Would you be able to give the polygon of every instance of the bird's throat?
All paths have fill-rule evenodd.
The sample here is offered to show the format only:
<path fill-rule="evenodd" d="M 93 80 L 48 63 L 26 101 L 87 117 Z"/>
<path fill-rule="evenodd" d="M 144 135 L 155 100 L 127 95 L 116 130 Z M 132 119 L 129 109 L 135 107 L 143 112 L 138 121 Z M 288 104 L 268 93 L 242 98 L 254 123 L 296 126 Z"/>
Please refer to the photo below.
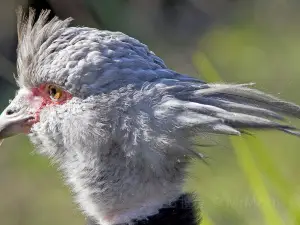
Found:
<path fill-rule="evenodd" d="M 131 223 L 124 223 L 112 224 L 115 225 L 196 225 L 200 223 L 200 218 L 197 214 L 197 205 L 195 202 L 194 196 L 190 194 L 182 194 L 178 199 L 174 201 L 170 204 L 166 205 L 159 210 L 157 214 L 141 219 L 133 219 Z M 96 223 L 92 220 L 88 220 L 87 225 L 99 225 Z"/>

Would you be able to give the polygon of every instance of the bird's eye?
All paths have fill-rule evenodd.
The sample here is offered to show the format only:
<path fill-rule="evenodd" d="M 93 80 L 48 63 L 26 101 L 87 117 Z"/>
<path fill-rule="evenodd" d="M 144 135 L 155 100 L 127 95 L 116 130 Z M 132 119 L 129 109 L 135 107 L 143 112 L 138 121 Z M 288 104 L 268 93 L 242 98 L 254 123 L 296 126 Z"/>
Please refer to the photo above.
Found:
<path fill-rule="evenodd" d="M 60 100 L 63 96 L 63 90 L 60 88 L 54 85 L 48 85 L 47 88 L 47 92 L 51 99 L 56 101 Z"/>

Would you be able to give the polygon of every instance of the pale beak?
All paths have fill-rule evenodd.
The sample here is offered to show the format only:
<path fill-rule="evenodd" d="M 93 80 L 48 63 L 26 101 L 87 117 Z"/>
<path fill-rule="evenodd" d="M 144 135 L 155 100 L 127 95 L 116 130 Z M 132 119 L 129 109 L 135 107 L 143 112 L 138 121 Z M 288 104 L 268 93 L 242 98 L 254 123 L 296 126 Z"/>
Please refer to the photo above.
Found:
<path fill-rule="evenodd" d="M 8 107 L 0 116 L 0 140 L 8 137 L 16 135 L 22 133 L 28 133 L 30 129 L 30 120 L 33 120 L 34 118 L 25 114 L 20 111 L 13 111 Z"/>
<path fill-rule="evenodd" d="M 5 138 L 23 133 L 29 133 L 35 117 L 33 116 L 36 109 L 40 104 L 38 99 L 34 101 L 34 99 L 29 91 L 25 90 L 20 90 L 15 98 L 5 110 L 4 110 L 0 116 L 0 140 Z M 32 103 L 37 102 L 37 105 Z"/>

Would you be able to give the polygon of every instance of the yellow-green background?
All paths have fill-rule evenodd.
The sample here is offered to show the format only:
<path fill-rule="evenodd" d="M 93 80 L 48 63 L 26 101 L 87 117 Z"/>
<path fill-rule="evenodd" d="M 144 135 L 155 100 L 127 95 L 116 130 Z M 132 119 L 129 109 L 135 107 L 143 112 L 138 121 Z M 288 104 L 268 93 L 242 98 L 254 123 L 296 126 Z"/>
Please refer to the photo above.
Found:
<path fill-rule="evenodd" d="M 242 4 L 229 10 L 207 29 L 199 35 L 197 45 L 183 45 L 185 40 L 181 39 L 179 45 L 175 41 L 168 45 L 166 40 L 162 41 L 158 32 L 151 38 L 143 33 L 148 27 L 131 30 L 122 18 L 122 13 L 110 14 L 111 7 L 98 9 L 108 23 L 110 28 L 123 29 L 134 34 L 144 41 L 174 69 L 208 81 L 221 81 L 238 83 L 255 82 L 257 88 L 294 102 L 300 104 L 300 27 L 299 2 L 290 0 L 259 0 L 252 4 Z M 300 139 L 276 132 L 252 132 L 253 136 L 229 138 L 215 137 L 209 143 L 217 143 L 218 147 L 198 149 L 209 157 L 208 165 L 196 161 L 191 167 L 186 189 L 197 192 L 202 209 L 204 225 L 233 225 L 237 224 L 254 225 L 287 225 L 300 224 L 300 151 Z M 17 137 L 6 140 L 0 149 L 0 225 L 81 225 L 85 223 L 76 205 L 72 203 L 70 191 L 63 184 L 61 176 L 47 159 L 33 153 L 33 149 L 26 137 Z M 0 101 L 3 107 L 14 91 L 2 89 Z M 288 121 L 300 126 L 297 120 Z M 98 5 L 93 1 L 88 1 L 92 5 Z M 189 42 L 188 36 L 185 41 Z"/>

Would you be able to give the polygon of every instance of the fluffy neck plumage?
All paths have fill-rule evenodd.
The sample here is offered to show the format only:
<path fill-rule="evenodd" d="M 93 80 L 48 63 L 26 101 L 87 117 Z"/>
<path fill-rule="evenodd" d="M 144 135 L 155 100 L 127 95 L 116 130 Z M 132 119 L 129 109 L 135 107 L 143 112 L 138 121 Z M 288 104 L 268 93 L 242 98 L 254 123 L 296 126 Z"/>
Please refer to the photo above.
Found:
<path fill-rule="evenodd" d="M 159 213 L 160 209 L 178 199 L 181 194 L 184 181 L 185 169 L 189 160 L 185 155 L 180 144 L 172 143 L 173 139 L 156 131 L 164 132 L 155 127 L 159 125 L 148 122 L 149 115 L 139 109 L 139 116 L 134 116 L 137 109 L 128 107 L 128 101 L 116 109 L 114 99 L 120 104 L 128 93 L 119 96 L 115 93 L 105 97 L 92 98 L 81 101 L 77 99 L 70 101 L 68 105 L 46 110 L 41 115 L 41 120 L 46 122 L 35 125 L 31 137 L 32 141 L 37 145 L 41 152 L 57 160 L 66 178 L 76 196 L 76 200 L 86 215 L 95 220 L 100 225 L 114 225 L 120 223 L 127 223 L 136 219 L 141 220 Z M 67 111 L 67 116 L 62 117 L 60 122 L 44 118 L 57 118 L 57 115 L 66 115 Z M 186 143 L 184 138 L 177 137 L 181 144 Z M 144 96 L 135 94 L 135 97 Z M 119 111 L 120 109 L 128 111 Z"/>
<path fill-rule="evenodd" d="M 101 157 L 96 153 L 100 151 L 90 151 L 89 154 L 81 154 L 81 151 L 75 151 L 66 158 L 67 163 L 63 163 L 64 167 L 62 168 L 66 174 L 67 180 L 76 194 L 77 201 L 88 216 L 94 219 L 97 223 L 102 225 L 131 224 L 132 221 L 139 221 L 148 220 L 149 217 L 157 219 L 156 214 L 160 217 L 166 217 L 171 215 L 168 210 L 163 210 L 165 215 L 161 215 L 162 208 L 172 208 L 174 204 L 181 194 L 183 182 L 182 176 L 175 174 L 169 177 L 165 173 L 160 175 L 159 171 L 151 169 L 151 167 L 142 162 L 139 163 L 128 161 L 124 158 L 123 151 L 114 148 L 108 155 L 102 154 Z M 193 209 L 184 209 L 183 206 L 178 207 L 178 203 L 175 208 L 180 213 L 184 213 Z M 170 165 L 170 169 L 175 167 Z"/>
<path fill-rule="evenodd" d="M 179 198 L 168 205 L 166 205 L 160 209 L 157 214 L 147 217 L 143 219 L 135 219 L 130 223 L 122 223 L 116 225 L 195 225 L 199 224 L 200 220 L 197 216 L 196 210 L 197 208 L 194 202 L 194 196 L 187 194 L 182 194 Z M 88 219 L 87 225 L 99 225 L 92 220 Z"/>

